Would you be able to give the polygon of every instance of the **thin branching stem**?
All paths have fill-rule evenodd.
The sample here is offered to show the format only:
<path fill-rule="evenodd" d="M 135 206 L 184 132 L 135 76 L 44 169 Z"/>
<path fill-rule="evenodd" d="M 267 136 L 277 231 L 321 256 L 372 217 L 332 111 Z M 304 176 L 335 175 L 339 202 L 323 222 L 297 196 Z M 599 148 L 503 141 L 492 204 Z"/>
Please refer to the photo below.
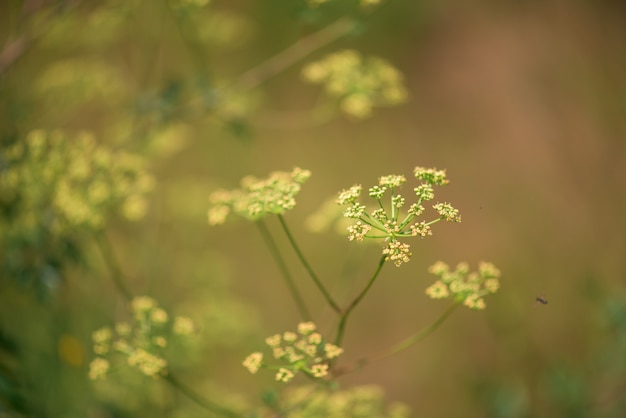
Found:
<path fill-rule="evenodd" d="M 118 290 L 127 301 L 132 300 L 133 296 L 126 283 L 120 266 L 114 253 L 113 248 L 105 232 L 97 234 L 97 243 L 104 260 L 111 272 L 111 277 L 114 284 Z"/>
<path fill-rule="evenodd" d="M 262 219 L 255 222 L 271 254 L 279 268 L 282 276 L 296 304 L 302 318 L 307 321 L 311 321 L 312 317 L 306 306 L 305 302 L 300 294 L 281 254 L 265 223 Z"/>
<path fill-rule="evenodd" d="M 331 296 L 325 287 L 321 282 L 311 267 L 297 244 L 286 223 L 282 215 L 278 214 L 278 218 L 283 229 L 287 237 L 298 257 L 301 262 L 311 278 L 320 291 L 324 296 L 327 302 L 335 312 L 339 314 L 341 313 L 341 309 Z"/>
<path fill-rule="evenodd" d="M 133 295 L 126 284 L 126 282 L 120 266 L 114 254 L 112 246 L 105 233 L 101 233 L 97 235 L 97 242 L 104 259 L 106 263 L 111 271 L 111 276 L 114 283 L 118 290 L 127 301 L 133 300 Z M 210 401 L 197 393 L 187 386 L 181 383 L 171 372 L 163 378 L 167 382 L 191 400 L 206 410 L 225 417 L 234 418 L 238 418 L 242 416 L 230 410 L 220 406 Z"/>
<path fill-rule="evenodd" d="M 421 330 L 416 334 L 395 345 L 382 354 L 369 359 L 365 358 L 359 360 L 352 365 L 338 368 L 334 372 L 334 376 L 337 377 L 359 370 L 372 363 L 377 362 L 392 356 L 418 343 L 424 339 L 437 329 L 454 311 L 459 306 L 460 302 L 455 301 L 431 324 Z"/>
<path fill-rule="evenodd" d="M 458 307 L 460 303 L 459 301 L 455 301 L 431 324 L 421 330 L 416 334 L 393 346 L 392 348 L 382 355 L 376 358 L 376 360 L 381 360 L 389 357 L 412 346 L 421 341 L 428 336 L 438 328 L 454 311 Z"/>
<path fill-rule="evenodd" d="M 342 37 L 351 31 L 355 25 L 354 21 L 346 17 L 343 17 L 314 33 L 300 40 L 279 53 L 273 56 L 266 61 L 251 69 L 243 74 L 228 88 L 232 90 L 249 90 L 261 84 L 273 76 L 285 70 L 295 63 L 309 55 L 313 52 L 325 46 Z"/>
<path fill-rule="evenodd" d="M 200 406 L 209 411 L 224 417 L 235 418 L 242 418 L 243 416 L 233 411 L 220 406 L 200 396 L 194 391 L 171 375 L 164 376 L 164 378 L 168 383 L 177 389 L 183 394 Z"/>
<path fill-rule="evenodd" d="M 357 306 L 367 293 L 371 287 L 378 276 L 384 264 L 386 259 L 386 255 L 383 255 L 380 260 L 376 269 L 374 273 L 366 285 L 363 289 L 347 307 L 342 311 L 339 323 L 335 340 L 335 345 L 340 346 L 342 341 L 348 317 L 353 310 Z"/>

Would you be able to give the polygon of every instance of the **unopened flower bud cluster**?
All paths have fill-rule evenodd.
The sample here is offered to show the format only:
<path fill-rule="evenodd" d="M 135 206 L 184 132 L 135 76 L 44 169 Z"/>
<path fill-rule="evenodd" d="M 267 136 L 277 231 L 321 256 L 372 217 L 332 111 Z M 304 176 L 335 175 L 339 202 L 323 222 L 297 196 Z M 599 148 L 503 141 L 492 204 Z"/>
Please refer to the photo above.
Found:
<path fill-rule="evenodd" d="M 500 272 L 493 264 L 486 262 L 480 262 L 476 272 L 470 272 L 468 263 L 459 263 L 454 270 L 450 270 L 449 266 L 442 262 L 437 262 L 429 268 L 429 272 L 440 278 L 436 282 L 426 289 L 426 294 L 434 299 L 440 299 L 451 298 L 457 301 L 462 301 L 464 305 L 471 309 L 480 310 L 484 309 L 486 305 L 483 297 L 488 294 L 496 293 L 500 285 Z"/>
<path fill-rule="evenodd" d="M 294 208 L 296 204 L 295 197 L 301 189 L 301 185 L 309 179 L 311 172 L 300 168 L 295 168 L 290 172 L 275 172 L 265 179 L 261 179 L 251 176 L 244 178 L 241 182 L 241 188 L 233 190 L 218 190 L 211 194 L 210 199 L 211 206 L 208 212 L 208 225 L 219 225 L 225 222 L 229 214 L 234 213 L 248 219 L 255 220 L 269 214 L 281 214 Z"/>
<path fill-rule="evenodd" d="M 168 344 L 168 337 L 172 335 L 185 336 L 194 332 L 194 325 L 191 319 L 183 316 L 177 316 L 172 319 L 164 309 L 160 308 L 155 300 L 146 296 L 138 296 L 131 301 L 131 309 L 133 316 L 133 320 L 128 322 L 124 321 L 116 323 L 114 327 L 104 327 L 92 333 L 93 351 L 97 356 L 90 364 L 89 377 L 93 380 L 105 377 L 110 368 L 110 357 L 114 354 L 120 354 L 125 357 L 128 365 L 136 368 L 144 374 L 153 377 L 167 374 L 167 361 L 162 357 L 163 350 Z"/>
<path fill-rule="evenodd" d="M 265 364 L 263 353 L 259 352 L 252 353 L 244 360 L 243 365 L 254 375 L 260 367 L 264 367 L 277 370 L 275 377 L 277 381 L 290 382 L 299 371 L 313 378 L 323 378 L 329 374 L 329 361 L 342 354 L 343 349 L 323 340 L 322 336 L 316 330 L 315 324 L 311 322 L 303 322 L 298 325 L 297 332 L 286 332 L 269 337 L 265 340 L 267 345 L 271 348 L 274 359 L 283 361 L 283 365 L 278 366 Z"/>
<path fill-rule="evenodd" d="M 376 57 L 363 58 L 360 53 L 354 50 L 345 50 L 328 55 L 319 61 L 308 64 L 303 70 L 303 78 L 312 83 L 323 83 L 329 96 L 338 98 L 340 107 L 343 112 L 358 119 L 366 118 L 371 115 L 374 107 L 398 105 L 406 101 L 407 93 L 403 83 L 403 76 L 399 71 L 383 59 Z"/>
<path fill-rule="evenodd" d="M 415 167 L 414 172 L 415 178 L 421 182 L 414 190 L 416 202 L 409 204 L 404 196 L 398 193 L 398 189 L 407 181 L 403 175 L 391 175 L 380 177 L 378 184 L 368 189 L 369 196 L 376 201 L 375 209 L 370 210 L 358 200 L 363 190 L 362 185 L 356 185 L 339 193 L 337 203 L 345 207 L 344 217 L 354 219 L 354 223 L 348 227 L 348 237 L 350 241 L 361 241 L 367 238 L 384 238 L 387 243 L 382 251 L 387 260 L 393 261 L 396 266 L 408 262 L 412 254 L 410 249 L 410 245 L 401 239 L 414 236 L 424 237 L 432 235 L 431 225 L 442 220 L 456 222 L 460 222 L 460 216 L 457 209 L 453 208 L 449 203 L 437 203 L 432 206 L 439 216 L 429 221 L 416 221 L 427 209 L 422 204 L 434 199 L 434 186 L 442 186 L 448 183 L 444 170 L 429 168 Z M 388 196 L 387 201 L 382 200 Z"/>

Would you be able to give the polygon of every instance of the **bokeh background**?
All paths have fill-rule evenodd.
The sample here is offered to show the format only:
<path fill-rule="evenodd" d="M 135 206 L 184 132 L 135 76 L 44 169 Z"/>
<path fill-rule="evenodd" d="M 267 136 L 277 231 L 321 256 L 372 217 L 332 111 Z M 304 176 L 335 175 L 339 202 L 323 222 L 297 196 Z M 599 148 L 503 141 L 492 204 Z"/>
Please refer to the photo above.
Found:
<path fill-rule="evenodd" d="M 210 193 L 219 187 L 235 188 L 242 177 L 301 167 L 313 171 L 286 220 L 316 272 L 340 302 L 351 300 L 375 269 L 380 247 L 354 244 L 332 230 L 316 234 L 307 228 L 307 218 L 338 191 L 354 184 L 373 185 L 382 174 L 410 174 L 415 166 L 446 168 L 451 183 L 436 194 L 461 210 L 462 224 L 436 224 L 433 237 L 412 243 L 412 262 L 397 268 L 390 263 L 350 320 L 344 344 L 346 362 L 373 355 L 434 321 L 447 304 L 427 299 L 423 291 L 433 281 L 426 271 L 433 262 L 493 261 L 503 273 L 500 290 L 481 312 L 459 309 L 437 332 L 411 349 L 339 379 L 343 387 L 375 383 L 385 390 L 387 400 L 407 403 L 417 417 L 621 417 L 626 409 L 626 219 L 626 9 L 619 1 L 467 2 L 435 1 L 387 1 L 372 7 L 336 0 L 312 9 L 303 1 L 122 1 L 30 1 L 5 1 L 0 9 L 0 33 L 4 44 L 0 58 L 0 138 L 3 150 L 21 141 L 34 129 L 93 132 L 100 145 L 143 155 L 155 180 L 144 219 L 132 223 L 111 215 L 103 229 L 132 293 L 151 295 L 170 311 L 191 316 L 199 328 L 194 342 L 171 357 L 172 365 L 189 386 L 217 401 L 238 405 L 260 406 L 263 390 L 279 387 L 269 374 L 250 375 L 240 364 L 245 355 L 262 347 L 264 337 L 294 328 L 301 319 L 255 226 L 245 221 L 209 228 L 206 219 Z M 54 280 L 35 275 L 27 280 L 4 269 L 0 281 L 0 415 L 45 417 L 206 416 L 204 411 L 163 383 L 129 372 L 100 383 L 87 380 L 92 331 L 127 315 L 126 302 L 111 279 L 112 272 L 97 245 L 96 233 L 77 231 L 72 236 L 80 255 L 75 263 L 69 255 L 54 266 Z M 343 114 L 318 86 L 302 81 L 302 66 L 345 48 L 384 58 L 403 74 L 409 101 L 399 106 L 377 108 L 365 119 Z M 234 95 L 221 96 L 218 88 L 242 81 L 242 74 L 346 15 L 356 26 Z M 267 221 L 322 331 L 332 336 L 336 318 L 307 278 L 274 219 Z M 7 259 L 13 243 L 1 229 L 0 257 Z M 5 198 L 3 229 L 13 221 Z M 548 305 L 536 305 L 535 297 L 545 295 Z"/>

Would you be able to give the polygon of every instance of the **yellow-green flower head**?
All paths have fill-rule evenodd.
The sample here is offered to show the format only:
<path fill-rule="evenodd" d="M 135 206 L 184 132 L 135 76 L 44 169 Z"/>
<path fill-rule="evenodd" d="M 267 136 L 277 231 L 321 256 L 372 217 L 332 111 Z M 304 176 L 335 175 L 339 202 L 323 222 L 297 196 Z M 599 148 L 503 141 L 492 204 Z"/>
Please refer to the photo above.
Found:
<path fill-rule="evenodd" d="M 324 84 L 327 93 L 338 100 L 341 109 L 344 113 L 357 119 L 364 119 L 371 115 L 374 107 L 397 105 L 406 101 L 407 93 L 403 83 L 403 75 L 386 61 L 377 57 L 363 58 L 360 53 L 354 50 L 344 50 L 329 55 L 319 61 L 310 63 L 302 69 L 303 78 L 310 83 Z"/>
<path fill-rule="evenodd" d="M 289 382 L 299 371 L 311 377 L 322 378 L 329 374 L 329 360 L 337 357 L 343 353 L 343 349 L 330 343 L 326 343 L 313 322 L 303 322 L 297 325 L 297 332 L 287 331 L 281 334 L 276 334 L 265 339 L 266 344 L 271 348 L 273 358 L 282 362 L 282 365 L 266 365 L 272 369 L 279 369 L 276 379 L 282 382 Z M 252 374 L 256 373 L 262 364 L 263 354 L 258 352 L 250 355 L 244 360 L 243 364 Z"/>
<path fill-rule="evenodd" d="M 140 219 L 146 211 L 145 194 L 153 188 L 154 180 L 145 170 L 145 162 L 140 156 L 122 152 L 114 152 L 97 144 L 92 134 L 84 133 L 70 136 L 60 132 L 49 132 L 38 130 L 31 132 L 26 139 L 1 152 L 2 158 L 6 160 L 8 169 L 0 171 L 0 200 L 17 198 L 23 213 L 46 210 L 47 228 L 59 233 L 77 227 L 99 230 L 103 228 L 108 211 L 114 209 L 124 214 L 130 220 Z"/>
<path fill-rule="evenodd" d="M 127 361 L 130 366 L 136 367 L 144 374 L 151 377 L 155 377 L 159 374 L 165 374 L 167 365 L 166 360 L 159 356 L 153 354 L 141 348 L 137 348 L 129 355 Z"/>
<path fill-rule="evenodd" d="M 285 368 L 280 368 L 277 373 L 276 376 L 276 380 L 282 382 L 286 383 L 292 380 L 295 375 L 294 375 L 293 371 L 290 370 Z"/>
<path fill-rule="evenodd" d="M 479 262 L 479 267 L 477 272 L 471 272 L 468 263 L 460 263 L 456 266 L 455 270 L 451 270 L 448 265 L 440 261 L 430 266 L 428 271 L 439 278 L 435 283 L 426 289 L 426 294 L 433 299 L 453 298 L 456 302 L 463 302 L 464 305 L 475 310 L 483 310 L 486 306 L 483 297 L 488 294 L 497 292 L 500 286 L 499 282 L 500 272 L 493 264 L 484 262 Z"/>
<path fill-rule="evenodd" d="M 174 334 L 183 336 L 192 334 L 194 332 L 195 328 L 194 322 L 188 317 L 182 316 L 175 316 L 174 322 L 172 330 Z"/>
<path fill-rule="evenodd" d="M 256 374 L 260 367 L 261 367 L 263 358 L 263 354 L 259 352 L 256 352 L 249 355 L 242 363 L 245 368 L 248 369 L 251 374 Z"/>
<path fill-rule="evenodd" d="M 101 357 L 97 357 L 91 361 L 89 368 L 89 378 L 92 380 L 103 379 L 108 371 L 110 367 L 109 362 L 105 359 Z"/>
<path fill-rule="evenodd" d="M 167 374 L 167 362 L 162 355 L 163 349 L 168 346 L 170 337 L 188 335 L 192 333 L 195 328 L 190 318 L 179 316 L 174 317 L 173 325 L 169 319 L 169 315 L 153 298 L 146 296 L 136 296 L 130 303 L 133 321 L 120 321 L 113 327 L 105 327 L 96 331 L 91 335 L 94 342 L 93 351 L 103 360 L 95 359 L 90 368 L 90 378 L 104 378 L 104 368 L 108 367 L 109 361 L 103 362 L 105 356 L 115 353 L 123 355 L 126 359 L 126 364 L 135 368 L 147 376 L 156 377 Z"/>
<path fill-rule="evenodd" d="M 265 179 L 260 179 L 250 176 L 244 178 L 241 182 L 241 188 L 231 191 L 219 190 L 211 194 L 210 198 L 211 206 L 208 212 L 208 221 L 210 225 L 218 225 L 224 223 L 230 213 L 235 213 L 245 218 L 255 220 L 269 214 L 281 214 L 296 207 L 295 197 L 301 189 L 301 185 L 309 179 L 311 172 L 297 167 L 290 172 L 275 172 Z"/>
<path fill-rule="evenodd" d="M 345 218 L 353 219 L 353 223 L 347 226 L 349 241 L 362 241 L 368 238 L 373 239 L 385 239 L 385 245 L 382 251 L 388 261 L 393 261 L 396 266 L 400 266 L 410 260 L 411 254 L 410 245 L 404 241 L 405 238 L 418 236 L 422 238 L 432 235 L 431 225 L 442 220 L 460 222 L 459 211 L 447 203 L 438 203 L 433 206 L 438 216 L 428 221 L 419 221 L 415 218 L 422 216 L 427 209 L 421 204 L 434 198 L 434 186 L 441 186 L 448 183 L 444 171 L 431 168 L 416 167 L 414 171 L 415 177 L 422 182 L 414 190 L 417 201 L 413 203 L 407 202 L 407 198 L 399 193 L 399 189 L 407 182 L 406 176 L 394 174 L 379 177 L 378 184 L 368 188 L 368 196 L 376 201 L 371 209 L 359 201 L 363 187 L 359 184 L 341 191 L 337 199 L 338 204 L 345 207 L 343 214 Z"/>

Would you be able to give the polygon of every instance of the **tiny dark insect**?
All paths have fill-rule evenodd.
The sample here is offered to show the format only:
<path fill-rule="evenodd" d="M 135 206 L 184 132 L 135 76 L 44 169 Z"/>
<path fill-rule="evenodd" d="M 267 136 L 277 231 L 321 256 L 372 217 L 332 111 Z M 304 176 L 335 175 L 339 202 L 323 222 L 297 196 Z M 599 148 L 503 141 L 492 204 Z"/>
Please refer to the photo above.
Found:
<path fill-rule="evenodd" d="M 545 297 L 541 296 L 543 297 L 536 297 L 536 302 L 540 303 L 545 305 L 548 304 L 547 298 L 546 300 Z"/>

